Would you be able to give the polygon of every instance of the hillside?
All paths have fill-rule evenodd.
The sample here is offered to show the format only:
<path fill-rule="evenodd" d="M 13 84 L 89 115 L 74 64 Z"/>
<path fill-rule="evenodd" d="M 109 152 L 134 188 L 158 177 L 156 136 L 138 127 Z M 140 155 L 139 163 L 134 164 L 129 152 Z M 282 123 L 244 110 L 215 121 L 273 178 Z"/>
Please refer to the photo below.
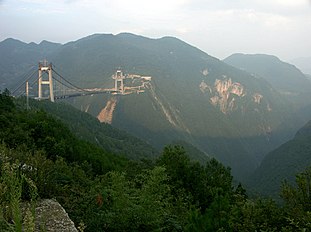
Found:
<path fill-rule="evenodd" d="M 278 197 L 281 187 L 282 182 L 286 179 L 289 183 L 293 184 L 295 180 L 295 175 L 301 172 L 307 168 L 311 163 L 311 120 L 305 126 L 298 131 L 293 139 L 285 143 L 273 151 L 268 154 L 264 159 L 260 166 L 255 172 L 249 179 L 249 185 L 252 186 L 253 190 L 261 195 L 264 195 Z"/>
<path fill-rule="evenodd" d="M 119 155 L 124 156 L 132 160 L 148 159 L 153 160 L 159 156 L 159 152 L 149 144 L 140 139 L 137 138 L 124 131 L 119 130 L 106 123 L 101 123 L 94 117 L 87 113 L 82 112 L 65 102 L 52 103 L 48 101 L 30 101 L 30 109 L 43 110 L 65 123 L 69 127 L 73 134 L 80 139 L 88 141 L 96 145 L 101 147 L 106 151 Z M 192 145 L 184 141 L 175 141 L 170 144 L 175 145 L 182 146 L 189 156 L 191 160 L 198 161 L 204 165 L 209 159 L 208 155 L 204 153 Z M 24 106 L 25 99 L 19 99 L 19 105 Z"/>
<path fill-rule="evenodd" d="M 67 100 L 75 107 L 96 117 L 109 109 L 106 120 L 119 129 L 127 131 L 159 149 L 174 140 L 184 140 L 227 165 L 231 166 L 234 175 L 241 179 L 250 174 L 258 165 L 266 153 L 272 150 L 293 136 L 294 132 L 304 124 L 309 115 L 298 115 L 295 101 L 290 101 L 277 91 L 264 78 L 258 78 L 242 70 L 233 67 L 176 38 L 170 37 L 165 37 L 158 39 L 151 39 L 127 33 L 123 33 L 116 35 L 95 34 L 63 45 L 53 46 L 45 58 L 52 62 L 60 73 L 70 81 L 78 86 L 92 88 L 99 87 L 112 88 L 114 83 L 111 76 L 120 66 L 124 73 L 144 75 L 153 78 L 144 85 L 144 94 L 112 95 L 107 94 L 78 97 Z M 18 80 L 17 75 L 10 73 L 10 65 L 0 73 L 4 76 L 10 76 L 10 80 Z M 20 59 L 31 64 L 31 60 L 27 61 L 27 56 L 19 55 Z M 16 65 L 14 57 L 10 57 L 11 66 Z M 30 46 L 24 43 L 23 47 Z M 33 50 L 28 53 L 35 54 Z"/>
<path fill-rule="evenodd" d="M 52 103 L 48 101 L 31 101 L 30 107 L 34 109 L 42 109 L 65 123 L 78 138 L 88 141 L 103 148 L 104 149 L 112 153 L 124 156 L 130 159 L 137 159 L 147 158 L 151 159 L 156 157 L 158 153 L 151 145 L 123 131 L 117 129 L 106 123 L 101 123 L 95 118 L 89 114 L 76 109 L 67 103 L 63 102 L 56 103 Z"/>
<path fill-rule="evenodd" d="M 268 81 L 274 88 L 285 94 L 295 95 L 301 93 L 307 92 L 311 90 L 311 84 L 303 73 L 293 65 L 282 61 L 278 58 L 274 56 L 262 54 L 234 54 L 223 60 L 224 62 L 253 74 L 261 77 Z"/>
<path fill-rule="evenodd" d="M 182 140 L 178 141 L 174 141 L 170 144 L 174 146 L 179 146 L 183 147 L 185 151 L 191 160 L 200 162 L 203 165 L 205 165 L 207 161 L 208 161 L 212 158 L 207 154 L 203 152 L 191 144 L 190 144 L 185 141 L 181 141 Z"/>
<path fill-rule="evenodd" d="M 8 91 L 0 92 L 0 138 L 1 142 L 0 147 L 0 231 L 40 231 L 44 230 L 71 231 L 81 230 L 86 231 L 159 231 L 232 231 L 255 231 L 259 230 L 290 231 L 306 231 L 310 229 L 310 218 L 308 200 L 300 197 L 305 185 L 301 185 L 297 188 L 287 185 L 283 189 L 286 208 L 280 207 L 274 202 L 261 199 L 253 200 L 248 198 L 241 184 L 235 186 L 229 169 L 214 159 L 209 159 L 204 165 L 191 161 L 184 149 L 179 146 L 167 146 L 156 160 L 129 160 L 108 152 L 98 146 L 77 138 L 64 123 L 42 110 L 34 109 L 27 109 L 8 94 Z M 310 184 L 311 169 L 307 169 L 296 181 Z"/>
<path fill-rule="evenodd" d="M 85 161 L 90 172 L 100 174 L 112 170 L 123 168 L 128 160 L 125 157 L 117 155 L 103 149 L 96 145 L 84 140 L 78 138 L 62 122 L 46 112 L 42 110 L 27 110 L 23 107 L 5 92 L 0 95 L 0 123 L 1 129 L 0 136 L 0 140 L 3 145 L 2 150 L 5 145 L 9 150 L 19 149 L 20 154 L 27 153 L 31 154 L 34 156 L 40 154 L 35 151 L 42 151 L 47 158 L 54 161 L 57 159 L 61 158 L 65 160 L 69 163 L 78 162 L 82 163 Z M 27 157 L 22 157 L 22 160 Z"/>
<path fill-rule="evenodd" d="M 3 91 L 6 87 L 7 88 L 11 89 L 16 87 L 16 83 L 22 83 L 26 77 L 26 75 L 37 69 L 37 65 L 39 61 L 44 59 L 57 50 L 61 45 L 61 44 L 54 43 L 46 41 L 43 41 L 39 44 L 31 43 L 27 44 L 21 41 L 10 38 L 0 42 L 0 68 L 1 80 L 0 87 Z"/>

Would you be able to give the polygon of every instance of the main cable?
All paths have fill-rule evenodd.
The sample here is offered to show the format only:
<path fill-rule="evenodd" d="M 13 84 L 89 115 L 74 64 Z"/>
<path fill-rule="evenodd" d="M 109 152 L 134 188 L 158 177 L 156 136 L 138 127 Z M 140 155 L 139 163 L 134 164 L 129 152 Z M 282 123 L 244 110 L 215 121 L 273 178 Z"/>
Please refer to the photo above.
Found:
<path fill-rule="evenodd" d="M 18 90 L 28 81 L 29 81 L 30 78 L 35 74 L 37 70 L 34 70 L 30 76 L 20 85 L 12 91 L 12 95 L 14 95 L 17 90 Z M 34 67 L 36 66 L 32 66 L 32 67 L 27 73 L 27 74 L 31 71 L 33 67 Z"/>
<path fill-rule="evenodd" d="M 39 75 L 38 79 L 36 79 L 32 82 L 33 83 L 28 86 L 31 88 L 32 88 L 36 82 L 38 82 L 39 79 L 43 77 L 41 76 L 45 73 L 42 73 L 40 77 Z M 26 90 L 25 90 L 20 94 L 17 96 L 21 96 L 26 93 Z M 27 82 L 25 81 L 23 84 L 24 84 Z M 28 81 L 30 79 L 29 77 Z"/>
<path fill-rule="evenodd" d="M 63 80 L 76 89 L 76 90 L 86 92 L 93 92 L 85 89 L 83 89 L 73 84 L 67 80 L 54 69 L 52 67 L 52 69 L 55 73 L 56 74 Z"/>

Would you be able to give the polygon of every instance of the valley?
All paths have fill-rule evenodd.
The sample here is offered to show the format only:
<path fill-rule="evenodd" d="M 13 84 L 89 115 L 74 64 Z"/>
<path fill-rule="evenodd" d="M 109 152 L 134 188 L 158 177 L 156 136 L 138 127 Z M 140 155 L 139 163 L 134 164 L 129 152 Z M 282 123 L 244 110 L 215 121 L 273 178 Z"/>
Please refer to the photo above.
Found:
<path fill-rule="evenodd" d="M 45 50 L 47 59 L 53 60 L 53 64 L 38 67 L 51 68 L 55 84 L 48 79 L 43 80 L 41 99 L 38 99 L 38 85 L 31 85 L 29 96 L 11 98 L 7 90 L 0 94 L 0 123 L 4 129 L 0 134 L 3 143 L 0 153 L 12 157 L 11 161 L 0 155 L 0 168 L 6 179 L 11 175 L 6 168 L 6 162 L 22 162 L 38 170 L 37 174 L 23 170 L 23 178 L 29 178 L 27 183 L 16 177 L 17 184 L 29 186 L 34 195 L 28 196 L 24 189 L 15 200 L 21 202 L 29 198 L 36 203 L 35 194 L 48 198 L 57 198 L 75 224 L 81 226 L 81 220 L 87 224 L 86 231 L 103 230 L 121 231 L 125 230 L 136 231 L 141 227 L 150 228 L 167 227 L 169 231 L 179 228 L 206 228 L 208 232 L 221 228 L 259 228 L 282 230 L 295 227 L 285 220 L 291 218 L 300 224 L 294 228 L 308 228 L 309 215 L 304 207 L 294 205 L 292 201 L 305 203 L 305 199 L 300 197 L 301 192 L 306 191 L 303 184 L 309 174 L 308 169 L 310 162 L 310 127 L 311 109 L 309 99 L 310 80 L 294 67 L 269 56 L 236 55 L 225 60 L 227 64 L 175 38 L 168 37 L 154 40 L 130 34 L 113 35 L 95 35 L 64 45 L 52 45 L 55 49 Z M 0 66 L 2 86 L 25 85 L 19 73 L 11 74 L 17 56 L 25 62 L 25 73 L 32 61 L 27 58 L 41 59 L 40 48 L 11 40 L 0 42 L 0 52 L 4 50 L 10 54 L 7 44 L 25 47 L 12 51 L 9 66 Z M 12 181 L 0 178 L 1 185 L 10 188 Z M 50 95 L 50 85 L 55 93 L 54 103 Z M 252 217 L 254 221 L 241 220 L 237 213 L 245 218 Z M 263 211 L 273 212 L 276 216 L 268 217 Z M 275 201 L 263 200 L 263 196 L 272 197 Z M 281 207 L 275 203 L 284 201 L 285 205 Z M 219 225 L 213 221 L 225 218 Z M 3 196 L 11 195 L 10 191 L 4 191 Z M 37 188 L 32 188 L 28 183 L 35 183 Z M 94 55 L 103 59 L 91 60 Z M 10 221 L 6 215 L 1 221 Z M 13 207 L 4 202 L 8 209 Z M 239 60 L 245 57 L 248 62 Z"/>
<path fill-rule="evenodd" d="M 267 230 L 288 231 L 310 229 L 309 199 L 304 197 L 309 190 L 311 170 L 303 167 L 308 163 L 310 128 L 310 123 L 300 130 L 293 140 L 268 155 L 262 165 L 262 176 L 256 180 L 260 190 L 267 190 L 263 186 L 275 191 L 274 180 L 270 174 L 284 174 L 291 179 L 294 171 L 300 171 L 296 178 L 296 185 L 284 181 L 279 191 L 283 204 L 277 204 L 274 200 L 261 197 L 249 197 L 242 185 L 234 180 L 229 167 L 225 167 L 215 159 L 185 141 L 175 141 L 161 151 L 155 152 L 149 144 L 98 120 L 87 113 L 82 112 L 65 103 L 30 100 L 30 109 L 25 108 L 25 98 L 12 98 L 8 91 L 0 92 L 0 124 L 2 128 L 0 135 L 1 142 L 0 149 L 0 185 L 1 189 L 0 202 L 4 213 L 0 217 L 1 231 L 21 230 L 26 227 L 31 231 L 40 231 L 42 227 L 57 230 L 66 230 L 103 231 L 138 231 L 142 228 L 150 230 L 170 231 L 174 230 L 197 231 L 216 231 L 220 229 L 246 231 L 258 228 Z M 277 156 L 291 158 L 293 162 L 286 164 L 286 158 L 282 164 Z M 292 164 L 305 164 L 294 170 Z"/>
<path fill-rule="evenodd" d="M 225 232 L 274 232 L 311 231 L 311 42 L 311 0 L 246 1 L 161 0 L 153 1 L 60 0 L 54 1 L 30 0 L 0 0 L 0 232 L 37 232 L 41 231 L 108 232 Z"/>
<path fill-rule="evenodd" d="M 234 176 L 243 182 L 257 168 L 267 153 L 293 137 L 297 130 L 305 124 L 311 117 L 306 99 L 309 95 L 310 83 L 303 75 L 289 65 L 273 66 L 279 70 L 271 78 L 260 71 L 270 66 L 266 63 L 248 64 L 248 67 L 260 67 L 255 69 L 238 66 L 234 68 L 227 58 L 229 65 L 176 38 L 166 37 L 159 39 L 152 39 L 127 33 L 115 35 L 95 34 L 67 44 L 49 44 L 31 45 L 10 39 L 0 43 L 0 51 L 10 46 L 20 46 L 19 53 L 11 53 L 8 66 L 1 66 L 2 76 L 11 76 L 3 82 L 8 87 L 20 82 L 19 73 L 13 74 L 9 73 L 16 57 L 26 67 L 45 57 L 52 62 L 70 82 L 84 89 L 107 89 L 112 93 L 93 94 L 62 100 L 98 118 L 100 122 L 109 124 L 134 135 L 159 149 L 175 140 L 184 140 L 230 167 Z M 119 78 L 116 67 L 121 67 Z M 50 49 L 40 49 L 47 45 Z M 294 79 L 298 75 L 297 86 Z M 287 73 L 288 77 L 282 74 Z"/>

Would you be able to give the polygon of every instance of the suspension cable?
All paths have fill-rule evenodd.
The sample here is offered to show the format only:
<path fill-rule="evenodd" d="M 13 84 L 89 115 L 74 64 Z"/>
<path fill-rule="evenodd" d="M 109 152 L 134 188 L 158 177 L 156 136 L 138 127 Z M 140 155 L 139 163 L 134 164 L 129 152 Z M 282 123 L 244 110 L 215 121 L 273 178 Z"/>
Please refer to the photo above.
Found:
<path fill-rule="evenodd" d="M 24 85 L 25 85 L 26 82 L 29 81 L 30 78 L 33 77 L 33 76 L 36 72 L 38 70 L 34 70 L 30 76 L 20 85 L 12 91 L 12 95 L 13 95 Z M 26 73 L 28 74 L 35 66 L 30 67 L 32 68 Z M 24 76 L 26 76 L 25 74 Z"/>
<path fill-rule="evenodd" d="M 39 79 L 42 78 L 42 75 L 45 73 L 42 73 L 40 77 L 39 76 L 37 80 L 36 78 L 29 87 L 32 88 L 36 82 L 38 82 Z M 20 96 L 26 93 L 26 90 L 24 90 L 21 94 L 17 95 Z M 24 85 L 30 78 L 23 83 Z"/>
<path fill-rule="evenodd" d="M 69 81 L 67 80 L 54 69 L 52 67 L 52 69 L 55 73 L 56 74 L 63 80 L 76 89 L 76 90 L 86 92 L 93 92 L 85 89 L 83 89 L 73 84 Z"/>

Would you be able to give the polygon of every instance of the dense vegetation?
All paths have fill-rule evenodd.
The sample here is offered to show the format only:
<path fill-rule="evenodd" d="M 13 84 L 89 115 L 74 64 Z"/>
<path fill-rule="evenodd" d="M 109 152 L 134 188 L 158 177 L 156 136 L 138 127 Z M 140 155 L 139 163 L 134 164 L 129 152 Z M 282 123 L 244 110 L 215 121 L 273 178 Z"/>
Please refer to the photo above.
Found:
<path fill-rule="evenodd" d="M 21 202 L 28 202 L 33 206 L 38 198 L 56 198 L 64 207 L 80 230 L 89 231 L 305 231 L 311 229 L 311 212 L 310 192 L 311 168 L 297 176 L 297 187 L 293 187 L 285 183 L 281 192 L 286 204 L 281 207 L 271 200 L 258 199 L 254 200 L 249 199 L 241 185 L 233 186 L 230 170 L 214 159 L 208 160 L 204 165 L 190 160 L 181 146 L 167 146 L 156 160 L 132 161 L 107 152 L 93 144 L 77 139 L 64 124 L 41 110 L 25 110 L 14 101 L 6 91 L 0 95 L 0 119 L 1 129 L 0 138 L 2 142 L 0 146 L 0 231 L 22 231 L 22 224 L 27 231 L 31 231 L 34 227 L 33 221 L 35 216 L 31 210 L 22 218 Z"/>
<path fill-rule="evenodd" d="M 298 131 L 293 139 L 285 143 L 278 148 L 266 155 L 266 156 L 260 166 L 250 178 L 248 184 L 253 190 L 261 195 L 273 196 L 273 197 L 277 198 L 279 194 L 281 187 L 281 182 L 286 179 L 289 183 L 293 184 L 295 181 L 294 175 L 306 169 L 311 163 L 311 158 L 310 154 L 311 150 L 311 120 L 305 126 Z"/>
<path fill-rule="evenodd" d="M 88 141 L 101 147 L 105 150 L 113 153 L 125 156 L 131 159 L 154 158 L 158 153 L 151 145 L 123 131 L 117 129 L 106 123 L 101 123 L 95 118 L 89 114 L 78 110 L 66 102 L 61 102 L 57 104 L 54 104 L 49 101 L 43 101 L 39 102 L 31 99 L 30 104 L 30 108 L 43 110 L 57 118 L 67 125 L 72 132 L 79 138 Z M 19 103 L 23 104 L 23 98 Z"/>

